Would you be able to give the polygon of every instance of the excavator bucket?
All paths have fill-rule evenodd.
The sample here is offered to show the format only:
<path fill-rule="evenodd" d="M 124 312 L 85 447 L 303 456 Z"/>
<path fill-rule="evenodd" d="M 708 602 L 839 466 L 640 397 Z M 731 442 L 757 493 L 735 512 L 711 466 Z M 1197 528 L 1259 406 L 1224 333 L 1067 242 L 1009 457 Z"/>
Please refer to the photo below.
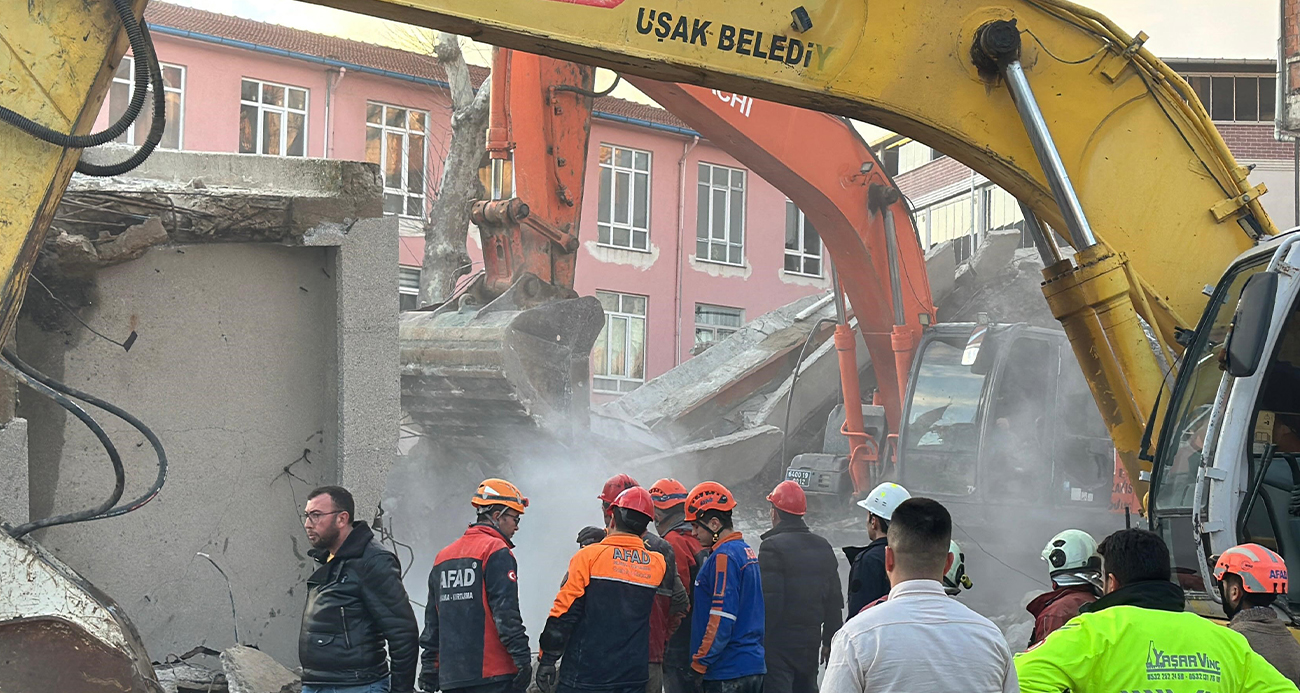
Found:
<path fill-rule="evenodd" d="M 456 301 L 431 312 L 404 312 L 399 327 L 401 358 L 401 396 L 403 409 L 422 430 L 437 441 L 440 449 L 491 454 L 509 443 L 539 432 L 563 441 L 574 427 L 586 428 L 589 416 L 589 355 L 605 319 L 599 301 L 593 297 L 575 297 L 572 291 L 550 285 L 527 273 L 507 291 L 481 308 L 476 307 L 473 288 Z"/>
<path fill-rule="evenodd" d="M 7 693 L 57 692 L 62 693 L 151 693 L 162 692 L 137 631 L 121 609 L 112 600 L 34 542 L 13 538 L 0 530 L 0 691 Z"/>

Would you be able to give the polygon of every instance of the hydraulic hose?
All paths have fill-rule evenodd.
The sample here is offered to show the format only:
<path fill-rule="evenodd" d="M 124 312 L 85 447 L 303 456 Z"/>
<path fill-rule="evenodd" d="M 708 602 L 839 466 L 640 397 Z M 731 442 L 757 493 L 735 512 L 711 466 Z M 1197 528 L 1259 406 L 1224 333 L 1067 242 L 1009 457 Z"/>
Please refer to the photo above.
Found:
<path fill-rule="evenodd" d="M 146 25 L 142 22 L 137 27 L 144 40 L 144 53 L 135 52 L 137 66 L 142 54 L 149 70 L 153 97 L 152 119 L 146 139 L 131 157 L 119 163 L 107 165 L 99 165 L 79 160 L 75 171 L 88 175 L 103 177 L 119 175 L 134 169 L 144 162 L 152 153 L 161 141 L 166 125 L 166 114 L 165 85 L 149 31 Z"/>
<path fill-rule="evenodd" d="M 157 496 L 165 483 L 168 470 L 168 460 L 161 441 L 151 429 L 136 417 L 110 402 L 73 388 L 41 373 L 21 360 L 12 350 L 4 349 L 0 355 L 27 376 L 54 390 L 97 407 L 121 419 L 141 432 L 153 448 L 158 461 L 158 469 L 156 478 L 152 486 L 143 494 L 135 499 L 117 506 L 108 511 L 89 519 L 98 519 L 116 517 L 139 509 Z"/>
<path fill-rule="evenodd" d="M 9 535 L 16 539 L 38 529 L 96 519 L 112 509 L 123 495 L 125 483 L 124 469 L 119 453 L 102 427 L 82 408 L 56 391 L 18 369 L 7 361 L 0 358 L 0 369 L 24 383 L 38 393 L 54 401 L 82 421 L 99 440 L 107 452 L 113 467 L 115 482 L 114 490 L 106 500 L 95 508 L 67 514 L 49 517 L 25 523 L 8 530 Z"/>
<path fill-rule="evenodd" d="M 786 458 L 786 444 L 789 436 L 790 414 L 793 402 L 793 398 L 807 350 L 823 323 L 836 323 L 836 318 L 821 318 L 812 327 L 799 353 L 798 359 L 795 365 L 791 385 L 786 397 L 786 409 L 782 433 L 781 456 L 781 465 L 789 464 Z"/>

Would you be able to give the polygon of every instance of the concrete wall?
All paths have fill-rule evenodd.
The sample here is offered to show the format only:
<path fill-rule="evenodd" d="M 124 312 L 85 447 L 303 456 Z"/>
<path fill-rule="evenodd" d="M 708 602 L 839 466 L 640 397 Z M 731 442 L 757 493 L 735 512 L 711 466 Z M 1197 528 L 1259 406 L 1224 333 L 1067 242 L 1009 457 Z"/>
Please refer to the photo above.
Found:
<path fill-rule="evenodd" d="M 336 219 L 279 244 L 235 242 L 154 246 L 138 259 L 98 270 L 90 279 L 92 304 L 78 314 L 98 330 L 121 339 L 135 329 L 139 338 L 128 353 L 69 321 L 61 325 L 28 310 L 18 328 L 19 355 L 45 373 L 120 405 L 152 427 L 166 447 L 170 465 L 167 483 L 156 500 L 128 516 L 46 530 L 37 539 L 117 601 L 136 624 L 154 660 L 200 645 L 224 649 L 236 640 L 225 580 L 198 552 L 209 554 L 231 578 L 240 642 L 256 645 L 286 665 L 294 666 L 307 577 L 313 568 L 299 515 L 307 492 L 318 485 L 341 482 L 355 491 L 359 519 L 373 518 L 395 452 L 399 420 L 396 336 L 397 229 L 395 219 Z M 97 441 L 81 424 L 30 391 L 20 390 L 19 414 L 30 422 L 30 513 L 36 518 L 97 505 L 112 488 L 111 467 Z M 120 421 L 99 417 L 116 442 L 126 464 L 127 499 L 142 493 L 156 477 L 155 460 L 143 437 Z M 171 154 L 159 157 L 155 170 L 219 181 L 234 155 Z M 348 163 L 274 160 L 269 172 L 296 185 L 347 178 Z M 378 211 L 377 187 L 343 207 Z M 328 189 L 300 207 L 319 209 Z M 263 194 L 274 187 L 271 179 L 257 185 Z"/>

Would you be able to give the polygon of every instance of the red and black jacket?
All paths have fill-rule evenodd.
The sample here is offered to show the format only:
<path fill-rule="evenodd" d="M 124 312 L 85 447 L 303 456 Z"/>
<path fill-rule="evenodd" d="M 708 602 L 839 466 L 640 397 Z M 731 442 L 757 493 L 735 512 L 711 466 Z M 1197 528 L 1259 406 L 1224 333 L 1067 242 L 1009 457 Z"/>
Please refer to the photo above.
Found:
<path fill-rule="evenodd" d="M 700 563 L 699 556 L 703 551 L 702 545 L 692 533 L 689 525 L 682 521 L 662 534 L 674 549 L 675 567 L 684 586 L 693 586 Z M 663 660 L 665 664 L 684 669 L 690 666 L 692 653 L 690 648 L 691 632 L 691 612 L 688 610 L 684 617 L 684 621 L 672 634 L 667 644 Z"/>
<path fill-rule="evenodd" d="M 425 615 L 425 628 L 420 641 L 423 650 L 421 684 L 424 690 L 445 690 L 488 684 L 513 679 L 520 667 L 529 664 L 531 653 L 519 607 L 516 561 L 511 551 L 512 544 L 492 525 L 481 523 L 470 526 L 463 536 L 437 554 L 429 580 L 429 594 Z"/>

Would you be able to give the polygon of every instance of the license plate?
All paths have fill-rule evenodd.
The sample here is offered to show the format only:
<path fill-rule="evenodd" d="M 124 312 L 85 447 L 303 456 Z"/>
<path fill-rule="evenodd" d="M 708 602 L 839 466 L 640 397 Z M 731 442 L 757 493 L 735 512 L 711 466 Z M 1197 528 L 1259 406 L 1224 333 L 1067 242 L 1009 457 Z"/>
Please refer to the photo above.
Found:
<path fill-rule="evenodd" d="M 813 477 L 813 470 L 789 469 L 787 472 L 787 479 L 795 481 L 801 487 L 807 489 L 812 485 Z"/>

